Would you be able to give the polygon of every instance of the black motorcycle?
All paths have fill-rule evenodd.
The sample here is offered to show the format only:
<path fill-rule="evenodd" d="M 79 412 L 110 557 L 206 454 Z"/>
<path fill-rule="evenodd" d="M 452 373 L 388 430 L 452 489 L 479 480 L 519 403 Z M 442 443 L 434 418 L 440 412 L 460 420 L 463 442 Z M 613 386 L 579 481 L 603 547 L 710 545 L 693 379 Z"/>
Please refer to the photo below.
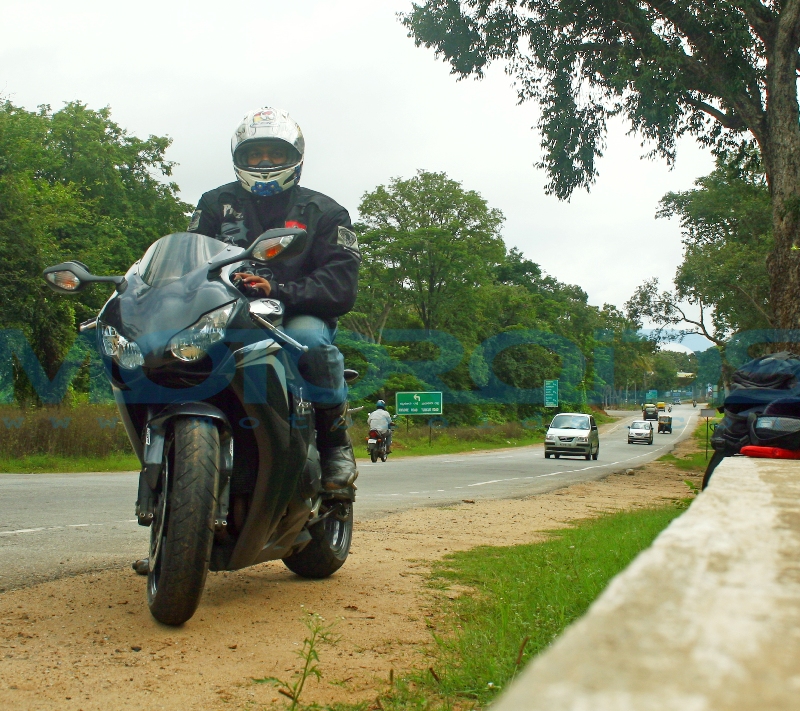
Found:
<path fill-rule="evenodd" d="M 279 300 L 246 296 L 232 281 L 232 275 L 253 265 L 292 259 L 310 247 L 304 229 L 278 229 L 266 231 L 246 250 L 200 234 L 174 233 L 157 240 L 123 277 L 95 277 L 81 262 L 68 262 L 45 269 L 46 283 L 59 293 L 74 293 L 95 282 L 111 282 L 117 287 L 96 318 L 81 325 L 81 331 L 96 329 L 98 346 L 124 426 L 142 466 L 135 512 L 139 524 L 150 527 L 149 571 L 147 578 L 147 599 L 152 615 L 161 622 L 177 626 L 192 617 L 199 603 L 208 571 L 233 570 L 280 558 L 291 571 L 308 578 L 325 578 L 341 567 L 348 555 L 352 538 L 354 486 L 334 492 L 323 491 L 315 437 L 314 412 L 306 384 L 298 372 L 297 359 L 305 348 L 280 330 L 284 308 Z M 348 371 L 349 381 L 358 375 Z"/>
<path fill-rule="evenodd" d="M 387 448 L 387 443 L 385 435 L 382 431 L 372 429 L 368 432 L 367 443 L 367 449 L 372 463 L 376 463 L 379 458 L 386 463 L 388 455 Z"/>

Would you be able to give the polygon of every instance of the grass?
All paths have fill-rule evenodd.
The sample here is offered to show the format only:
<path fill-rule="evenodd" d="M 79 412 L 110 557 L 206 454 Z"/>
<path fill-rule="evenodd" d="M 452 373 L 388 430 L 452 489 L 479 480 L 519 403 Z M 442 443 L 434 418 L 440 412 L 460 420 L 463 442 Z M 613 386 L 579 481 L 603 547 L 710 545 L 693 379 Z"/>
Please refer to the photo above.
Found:
<path fill-rule="evenodd" d="M 413 427 L 406 431 L 404 422 L 394 431 L 391 458 L 455 453 L 482 449 L 492 449 L 535 444 L 543 441 L 544 435 L 542 431 L 525 429 L 519 422 L 479 427 L 451 427 L 433 430 L 429 437 L 428 427 Z M 360 423 L 356 423 L 350 428 L 350 432 L 357 458 L 367 458 L 366 445 L 367 427 Z"/>
<path fill-rule="evenodd" d="M 378 700 L 378 707 L 385 711 L 405 709 L 458 709 L 485 706 L 504 688 L 529 659 L 547 648 L 567 626 L 582 615 L 613 578 L 626 567 L 688 504 L 688 499 L 666 507 L 611 514 L 577 523 L 571 528 L 551 532 L 544 543 L 509 547 L 482 547 L 449 555 L 432 570 L 431 586 L 443 592 L 468 591 L 452 600 L 442 594 L 441 610 L 428 622 L 434 633 L 435 647 L 429 668 L 399 678 Z"/>
<path fill-rule="evenodd" d="M 105 457 L 73 457 L 45 454 L 37 454 L 14 458 L 0 457 L 0 473 L 68 473 L 138 471 L 141 467 L 138 459 L 134 454 L 116 453 Z"/>
<path fill-rule="evenodd" d="M 709 443 L 707 455 L 706 453 L 706 423 L 704 419 L 699 422 L 692 435 L 696 449 L 697 450 L 681 457 L 677 457 L 672 454 L 665 454 L 657 460 L 671 464 L 684 471 L 691 472 L 701 472 L 705 470 L 713 451 Z M 721 418 L 714 418 L 709 421 L 709 439 L 714 426 Z"/>
<path fill-rule="evenodd" d="M 0 405 L 0 473 L 115 471 L 138 470 L 139 464 L 133 453 L 114 405 L 83 405 L 73 408 L 66 407 L 29 409 Z M 524 425 L 519 422 L 436 428 L 430 433 L 427 426 L 415 425 L 407 430 L 403 421 L 395 431 L 392 458 L 456 453 L 530 445 L 543 442 L 545 428 L 537 422 Z M 349 428 L 358 459 L 367 459 L 365 439 L 367 434 L 366 423 L 357 421 Z M 593 415 L 600 425 L 616 419 L 595 410 Z"/>

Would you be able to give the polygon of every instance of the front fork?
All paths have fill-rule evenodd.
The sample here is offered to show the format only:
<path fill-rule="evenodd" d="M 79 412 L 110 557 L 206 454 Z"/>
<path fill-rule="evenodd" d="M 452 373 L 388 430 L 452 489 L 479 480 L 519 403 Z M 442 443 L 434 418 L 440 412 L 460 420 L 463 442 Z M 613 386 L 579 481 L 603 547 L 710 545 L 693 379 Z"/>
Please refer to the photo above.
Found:
<path fill-rule="evenodd" d="M 215 530 L 220 531 L 225 529 L 229 512 L 230 480 L 233 467 L 233 459 L 234 445 L 231 428 L 227 418 L 219 409 L 204 403 L 195 403 L 168 407 L 149 421 L 145 428 L 144 437 L 143 458 L 144 464 L 139 476 L 138 493 L 136 505 L 136 520 L 139 525 L 149 527 L 154 519 L 156 499 L 155 495 L 160 485 L 164 462 L 165 443 L 172 420 L 178 417 L 209 417 L 218 428 L 220 437 L 220 488 L 217 494 L 217 510 L 215 514 Z"/>

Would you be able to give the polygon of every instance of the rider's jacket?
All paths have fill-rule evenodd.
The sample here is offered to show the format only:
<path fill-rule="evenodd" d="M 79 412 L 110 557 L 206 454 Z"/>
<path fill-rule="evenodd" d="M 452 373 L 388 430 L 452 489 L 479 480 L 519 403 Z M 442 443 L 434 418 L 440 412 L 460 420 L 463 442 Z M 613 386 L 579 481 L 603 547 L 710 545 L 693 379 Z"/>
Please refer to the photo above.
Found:
<path fill-rule="evenodd" d="M 368 426 L 370 429 L 383 430 L 389 430 L 392 421 L 391 416 L 386 410 L 378 409 L 368 414 Z"/>
<path fill-rule="evenodd" d="M 260 197 L 248 192 L 236 181 L 203 194 L 190 221 L 188 231 L 202 234 L 241 246 L 247 246 L 265 230 L 279 227 L 302 228 L 308 232 L 309 242 L 303 253 L 291 259 L 267 267 L 256 267 L 252 271 L 270 280 L 271 296 L 283 302 L 288 314 L 307 314 L 329 319 L 343 315 L 353 307 L 356 297 L 359 266 L 361 259 L 358 243 L 347 210 L 323 194 L 298 186 L 272 197 Z"/>

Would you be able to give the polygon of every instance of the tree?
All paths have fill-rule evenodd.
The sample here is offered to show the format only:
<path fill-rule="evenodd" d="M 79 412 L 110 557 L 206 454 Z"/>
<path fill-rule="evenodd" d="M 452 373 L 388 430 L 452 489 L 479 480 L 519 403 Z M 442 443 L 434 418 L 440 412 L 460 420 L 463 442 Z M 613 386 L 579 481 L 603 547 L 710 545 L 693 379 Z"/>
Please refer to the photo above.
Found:
<path fill-rule="evenodd" d="M 771 208 L 769 195 L 757 154 L 745 152 L 718 156 L 716 169 L 709 175 L 698 180 L 695 189 L 680 193 L 669 193 L 662 198 L 659 217 L 679 216 L 683 233 L 684 255 L 674 278 L 674 289 L 661 291 L 657 278 L 649 279 L 639 287 L 626 305 L 629 317 L 640 320 L 645 318 L 659 325 L 659 332 L 670 326 L 685 326 L 681 333 L 697 333 L 711 340 L 720 350 L 727 376 L 731 374 L 725 355 L 726 345 L 732 336 L 743 331 L 774 327 L 774 318 L 771 307 L 766 261 L 772 241 L 769 217 Z"/>
<path fill-rule="evenodd" d="M 451 64 L 452 72 L 463 78 L 472 74 L 480 78 L 490 61 L 503 60 L 516 79 L 520 102 L 532 99 L 541 103 L 542 163 L 551 178 L 546 190 L 565 200 L 578 186 L 588 188 L 597 177 L 596 160 L 602 153 L 608 118 L 625 115 L 634 131 L 654 147 L 652 152 L 674 162 L 676 137 L 689 134 L 718 150 L 754 140 L 760 152 L 772 201 L 771 218 L 774 242 L 768 263 L 772 307 L 777 327 L 800 329 L 800 110 L 797 93 L 800 40 L 800 0 L 427 0 L 402 18 L 417 44 L 432 47 Z"/>
<path fill-rule="evenodd" d="M 176 185 L 159 180 L 170 175 L 172 166 L 163 156 L 171 140 L 153 136 L 143 140 L 130 135 L 111 120 L 109 108 L 94 111 L 75 101 L 56 112 L 43 105 L 37 113 L 24 110 L 7 101 L 0 103 L 0 298 L 3 304 L 0 328 L 22 330 L 50 378 L 55 374 L 71 345 L 76 331 L 75 322 L 94 316 L 107 297 L 101 288 L 89 289 L 68 300 L 51 293 L 40 277 L 43 267 L 68 259 L 80 259 L 97 273 L 124 273 L 154 240 L 173 230 L 185 228 L 188 206 L 179 200 Z M 23 385 L 16 394 L 32 397 Z"/>
<path fill-rule="evenodd" d="M 477 192 L 464 190 L 461 184 L 442 173 L 420 171 L 411 180 L 393 179 L 388 187 L 380 185 L 374 192 L 365 194 L 358 210 L 366 229 L 365 239 L 373 246 L 368 263 L 382 272 L 381 280 L 393 283 L 397 287 L 388 289 L 388 294 L 411 307 L 424 328 L 428 331 L 455 325 L 474 302 L 474 289 L 490 280 L 494 270 L 505 256 L 505 246 L 499 233 L 504 218 L 499 210 L 491 208 Z M 374 291 L 361 290 L 361 300 L 375 300 Z"/>

